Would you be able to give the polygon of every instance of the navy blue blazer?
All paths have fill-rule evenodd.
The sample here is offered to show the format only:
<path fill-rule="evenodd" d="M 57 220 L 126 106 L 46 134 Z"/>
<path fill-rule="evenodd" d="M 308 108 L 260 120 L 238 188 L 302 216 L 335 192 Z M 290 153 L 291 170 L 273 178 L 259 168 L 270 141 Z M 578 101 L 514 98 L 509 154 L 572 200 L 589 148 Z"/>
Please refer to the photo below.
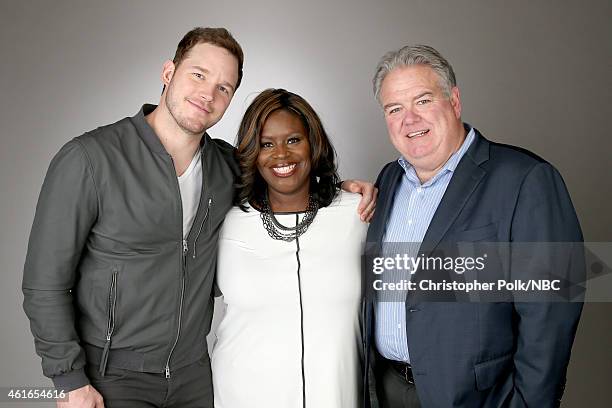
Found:
<path fill-rule="evenodd" d="M 406 302 L 407 339 L 418 396 L 423 407 L 558 407 L 564 388 L 566 371 L 575 334 L 583 303 L 487 303 L 421 302 L 409 295 Z M 475 140 L 459 163 L 426 233 L 421 248 L 432 250 L 449 241 L 528 242 L 582 242 L 583 238 L 577 217 L 565 185 L 558 171 L 546 161 L 526 150 L 488 141 L 477 130 Z M 383 167 L 376 184 L 379 189 L 377 208 L 368 231 L 367 242 L 379 251 L 398 185 L 404 172 L 396 160 Z M 374 383 L 370 370 L 376 363 L 373 351 L 373 327 L 375 295 L 372 285 L 373 275 L 364 264 L 363 343 L 365 360 L 364 379 L 364 406 L 375 400 Z"/>

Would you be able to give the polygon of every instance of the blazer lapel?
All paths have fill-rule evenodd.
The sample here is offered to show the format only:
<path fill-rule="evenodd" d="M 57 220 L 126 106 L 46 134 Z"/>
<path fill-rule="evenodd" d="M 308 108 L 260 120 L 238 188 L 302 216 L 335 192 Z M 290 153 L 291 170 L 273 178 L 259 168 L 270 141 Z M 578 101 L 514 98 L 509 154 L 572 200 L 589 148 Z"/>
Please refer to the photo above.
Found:
<path fill-rule="evenodd" d="M 382 176 L 378 187 L 380 191 L 378 198 L 379 202 L 373 219 L 368 230 L 367 238 L 367 242 L 379 245 L 381 244 L 394 199 L 398 186 L 404 171 L 397 161 L 390 163 L 387 173 Z"/>
<path fill-rule="evenodd" d="M 486 171 L 479 165 L 488 160 L 490 143 L 475 129 L 476 135 L 475 140 L 457 166 L 450 182 L 429 226 L 422 243 L 420 251 L 424 251 L 428 254 L 435 248 L 445 235 L 486 173 Z"/>
<path fill-rule="evenodd" d="M 372 285 L 374 276 L 371 272 L 372 260 L 375 257 L 380 256 L 385 229 L 394 198 L 397 187 L 403 173 L 403 170 L 398 162 L 391 162 L 383 170 L 377 183 L 379 189 L 378 202 L 376 211 L 368 229 L 364 254 L 362 280 L 362 287 L 364 291 L 366 302 L 372 302 L 375 296 L 375 292 Z"/>

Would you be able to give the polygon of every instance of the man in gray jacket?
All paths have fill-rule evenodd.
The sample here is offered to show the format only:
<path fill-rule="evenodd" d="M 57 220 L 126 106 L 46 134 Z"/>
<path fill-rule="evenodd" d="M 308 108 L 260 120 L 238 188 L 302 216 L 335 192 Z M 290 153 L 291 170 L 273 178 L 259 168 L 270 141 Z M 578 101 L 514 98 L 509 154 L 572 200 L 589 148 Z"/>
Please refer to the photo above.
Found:
<path fill-rule="evenodd" d="M 224 141 L 212 139 L 204 132 L 221 119 L 241 81 L 244 52 L 228 31 L 222 28 L 196 28 L 185 35 L 179 44 L 173 61 L 164 62 L 161 77 L 164 87 L 158 106 L 146 105 L 134 116 L 84 134 L 68 142 L 52 160 L 41 191 L 30 238 L 23 278 L 24 308 L 31 322 L 37 353 L 41 356 L 44 374 L 52 379 L 56 387 L 69 391 L 69 401 L 58 405 L 68 407 L 213 406 L 211 375 L 205 336 L 209 332 L 213 309 L 212 293 L 219 227 L 232 204 L 235 176 L 240 172 L 233 156 L 233 147 Z M 370 187 L 353 185 L 352 191 Z M 372 212 L 371 202 L 363 216 Z M 368 201 L 371 190 L 363 196 Z"/>
<path fill-rule="evenodd" d="M 231 144 L 212 139 L 204 132 L 222 117 L 241 81 L 243 60 L 241 47 L 226 29 L 198 28 L 187 33 L 178 46 L 174 60 L 165 62 L 161 76 L 164 87 L 158 107 L 146 104 L 137 115 L 84 134 L 67 143 L 51 162 L 39 199 L 30 238 L 23 279 L 24 308 L 31 322 L 37 353 L 42 357 L 43 371 L 57 387 L 71 392 L 66 406 L 103 406 L 102 395 L 107 406 L 212 406 L 212 386 L 205 338 L 212 316 L 212 292 L 218 230 L 232 202 L 234 177 L 238 171 Z"/>

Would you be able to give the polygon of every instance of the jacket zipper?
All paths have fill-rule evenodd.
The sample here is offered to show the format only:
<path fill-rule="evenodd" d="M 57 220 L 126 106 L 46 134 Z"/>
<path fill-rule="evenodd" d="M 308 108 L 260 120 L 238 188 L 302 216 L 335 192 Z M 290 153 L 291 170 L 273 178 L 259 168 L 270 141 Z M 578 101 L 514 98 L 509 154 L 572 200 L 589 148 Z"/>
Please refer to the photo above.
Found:
<path fill-rule="evenodd" d="M 109 293 L 109 308 L 107 328 L 106 339 L 105 345 L 103 351 L 99 369 L 100 376 L 104 376 L 107 365 L 111 342 L 112 335 L 114 330 L 115 322 L 115 313 L 117 297 L 117 280 L 118 270 L 115 268 L 113 271 Z"/>
<path fill-rule="evenodd" d="M 193 259 L 197 258 L 196 257 L 196 245 L 204 224 L 208 218 L 213 201 L 213 197 L 211 196 L 208 201 L 206 212 L 201 222 L 193 244 Z"/>
<path fill-rule="evenodd" d="M 180 335 L 182 316 L 183 305 L 185 288 L 185 278 L 186 260 L 188 249 L 188 245 L 187 240 L 183 239 L 182 241 L 183 247 L 182 260 L 181 283 L 181 290 L 179 307 L 178 324 L 176 337 L 169 354 L 167 360 L 165 368 L 165 376 L 168 380 L 171 374 L 169 365 L 170 363 L 171 357 L 177 345 Z"/>
<path fill-rule="evenodd" d="M 179 308 L 178 323 L 176 335 L 175 339 L 169 353 L 164 371 L 166 379 L 171 378 L 171 373 L 169 365 L 171 360 L 172 355 L 177 345 L 180 336 L 182 316 L 184 297 L 186 286 L 186 276 L 188 245 L 187 239 L 183 238 L 183 234 L 181 234 L 182 244 L 181 284 L 181 288 Z M 169 153 L 168 156 L 172 164 L 172 169 L 174 173 L 179 200 L 179 207 L 181 210 L 181 226 L 183 214 L 182 211 L 182 203 L 180 189 L 172 157 Z M 212 202 L 212 197 L 210 197 L 208 203 L 207 211 L 200 226 L 200 229 L 194 241 L 194 259 L 195 257 L 195 243 L 201 231 L 203 223 L 207 219 Z M 204 177 L 202 177 L 202 183 L 201 190 L 203 193 L 204 187 Z M 203 162 L 203 154 L 201 159 Z M 187 237 L 191 234 L 191 230 Z"/>

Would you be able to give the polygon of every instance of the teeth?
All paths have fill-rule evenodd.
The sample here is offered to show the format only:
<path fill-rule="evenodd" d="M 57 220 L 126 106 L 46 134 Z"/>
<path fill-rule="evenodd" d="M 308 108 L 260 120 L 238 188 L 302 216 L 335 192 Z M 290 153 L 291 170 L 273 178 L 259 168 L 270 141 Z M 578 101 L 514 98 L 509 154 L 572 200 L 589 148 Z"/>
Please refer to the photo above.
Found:
<path fill-rule="evenodd" d="M 283 174 L 286 174 L 292 171 L 296 166 L 296 164 L 294 164 L 290 165 L 281 167 L 275 167 L 273 168 L 275 172 Z"/>
<path fill-rule="evenodd" d="M 409 139 L 410 138 L 418 136 L 421 136 L 427 133 L 429 131 L 427 130 L 421 130 L 423 131 L 413 132 L 408 134 Z"/>

